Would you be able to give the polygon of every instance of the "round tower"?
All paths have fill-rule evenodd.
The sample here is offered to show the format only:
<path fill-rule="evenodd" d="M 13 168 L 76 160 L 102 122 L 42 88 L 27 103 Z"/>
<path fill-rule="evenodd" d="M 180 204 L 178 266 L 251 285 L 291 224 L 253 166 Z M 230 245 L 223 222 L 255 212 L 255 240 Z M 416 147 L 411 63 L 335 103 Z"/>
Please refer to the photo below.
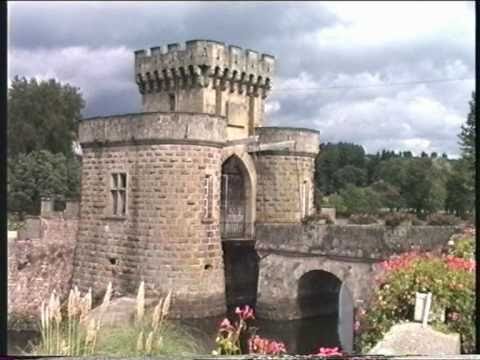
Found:
<path fill-rule="evenodd" d="M 102 291 L 110 280 L 119 294 L 134 294 L 141 280 L 145 281 L 147 296 L 165 295 L 169 290 L 173 290 L 172 317 L 202 317 L 224 313 L 226 308 L 223 261 L 219 225 L 220 182 L 222 150 L 226 136 L 226 121 L 224 117 L 206 114 L 150 112 L 89 119 L 80 122 L 79 135 L 83 151 L 80 223 L 75 257 L 73 282 L 85 291 L 91 286 L 95 291 Z"/>
<path fill-rule="evenodd" d="M 257 223 L 292 223 L 299 222 L 314 211 L 313 210 L 315 157 L 319 149 L 319 132 L 311 129 L 283 127 L 261 127 L 256 129 L 260 144 L 279 144 L 279 146 L 270 150 L 257 152 L 254 158 L 257 171 L 257 194 L 256 217 Z"/>

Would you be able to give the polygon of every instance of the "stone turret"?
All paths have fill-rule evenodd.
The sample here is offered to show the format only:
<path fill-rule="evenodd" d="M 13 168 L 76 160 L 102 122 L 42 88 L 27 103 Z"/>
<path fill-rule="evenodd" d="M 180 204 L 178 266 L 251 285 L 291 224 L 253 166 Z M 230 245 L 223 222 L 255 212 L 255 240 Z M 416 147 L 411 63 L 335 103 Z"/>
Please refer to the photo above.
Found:
<path fill-rule="evenodd" d="M 226 116 L 228 121 L 227 128 L 228 139 L 238 139 L 253 135 L 256 127 L 262 126 L 265 100 L 271 87 L 271 81 L 274 71 L 275 61 L 273 56 L 250 50 L 244 50 L 236 46 L 227 46 L 223 43 L 209 40 L 192 40 L 181 45 L 176 43 L 163 47 L 154 47 L 149 50 L 139 50 L 135 52 L 135 72 L 136 82 L 143 99 L 143 108 L 144 112 L 159 111 L 183 111 L 205 113 Z"/>

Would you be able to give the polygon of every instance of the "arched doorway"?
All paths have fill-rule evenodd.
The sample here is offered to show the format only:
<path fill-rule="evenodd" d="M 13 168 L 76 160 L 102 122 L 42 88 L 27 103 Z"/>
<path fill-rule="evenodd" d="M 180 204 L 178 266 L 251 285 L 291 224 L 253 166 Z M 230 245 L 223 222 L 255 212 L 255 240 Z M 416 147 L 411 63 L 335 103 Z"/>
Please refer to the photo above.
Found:
<path fill-rule="evenodd" d="M 221 190 L 220 219 L 222 240 L 229 239 L 249 239 L 253 235 L 251 230 L 253 221 L 252 216 L 253 211 L 252 206 L 252 182 L 248 171 L 242 160 L 237 155 L 231 155 L 222 165 Z"/>
<path fill-rule="evenodd" d="M 252 178 L 247 167 L 241 158 L 234 154 L 227 158 L 222 165 L 220 218 L 222 245 L 224 255 L 225 283 L 227 307 L 231 310 L 238 306 L 246 305 L 255 306 L 256 300 L 258 276 L 258 256 L 255 250 L 252 238 L 253 230 L 254 203 L 252 185 Z"/>

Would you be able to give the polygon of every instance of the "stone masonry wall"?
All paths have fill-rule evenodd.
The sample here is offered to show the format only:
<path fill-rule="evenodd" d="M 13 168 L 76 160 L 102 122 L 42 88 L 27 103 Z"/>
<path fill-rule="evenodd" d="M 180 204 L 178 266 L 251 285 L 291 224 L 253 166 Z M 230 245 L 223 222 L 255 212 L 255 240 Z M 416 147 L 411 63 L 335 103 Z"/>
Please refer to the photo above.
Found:
<path fill-rule="evenodd" d="M 365 261 L 381 261 L 396 253 L 405 252 L 417 247 L 425 251 L 430 251 L 443 248 L 447 243 L 450 237 L 461 229 L 455 226 L 401 226 L 393 228 L 380 225 L 328 225 L 312 224 L 308 225 L 294 224 L 257 224 L 256 229 L 256 248 L 260 251 L 277 250 L 306 253 L 318 255 L 365 259 Z"/>
<path fill-rule="evenodd" d="M 301 221 L 302 215 L 302 204 L 303 182 L 307 181 L 307 188 L 309 193 L 308 200 L 310 212 L 313 208 L 313 186 L 314 158 L 306 156 L 298 156 L 286 154 L 275 154 L 273 153 L 265 155 L 261 153 L 254 158 L 257 172 L 257 196 L 256 211 L 258 223 L 297 223 Z"/>
<path fill-rule="evenodd" d="M 83 150 L 81 220 L 74 264 L 74 283 L 84 290 L 91 287 L 98 291 L 104 290 L 108 282 L 112 281 L 116 295 L 135 292 L 141 280 L 145 281 L 147 296 L 173 291 L 172 315 L 185 317 L 214 315 L 225 311 L 225 295 L 223 262 L 219 226 L 220 177 L 221 167 L 221 148 L 183 144 L 172 145 L 161 144 L 157 145 L 116 146 L 99 148 L 87 147 Z M 127 172 L 127 213 L 125 217 L 112 217 L 109 199 L 110 194 L 109 185 L 111 172 Z M 204 219 L 204 181 L 206 175 L 211 175 L 213 182 L 213 203 L 211 219 Z"/>
<path fill-rule="evenodd" d="M 27 326 L 32 326 L 32 320 L 38 320 L 41 302 L 48 299 L 54 289 L 63 299 L 67 296 L 70 289 L 73 264 L 73 257 L 78 225 L 78 219 L 65 219 L 61 217 L 39 218 L 29 218 L 22 231 L 18 233 L 18 237 L 8 238 L 8 304 L 9 328 L 21 328 Z"/>
<path fill-rule="evenodd" d="M 402 226 L 395 228 L 372 225 L 266 224 L 256 224 L 256 249 L 260 257 L 257 302 L 256 309 L 259 317 L 275 319 L 289 319 L 300 318 L 302 314 L 298 301 L 298 283 L 302 276 L 313 270 L 321 270 L 329 272 L 345 283 L 352 294 L 355 302 L 368 300 L 372 292 L 374 276 L 378 270 L 376 264 L 394 254 L 408 251 L 415 247 L 427 251 L 441 251 L 447 244 L 450 237 L 461 229 L 454 226 Z"/>

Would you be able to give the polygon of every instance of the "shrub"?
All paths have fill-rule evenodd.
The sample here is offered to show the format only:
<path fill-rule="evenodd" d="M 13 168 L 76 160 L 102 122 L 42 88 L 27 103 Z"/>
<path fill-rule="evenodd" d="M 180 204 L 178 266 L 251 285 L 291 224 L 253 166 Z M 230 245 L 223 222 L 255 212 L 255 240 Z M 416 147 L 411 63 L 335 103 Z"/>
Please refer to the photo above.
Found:
<path fill-rule="evenodd" d="M 8 212 L 7 217 L 7 225 L 8 231 L 17 231 L 23 228 L 24 227 L 24 223 L 21 218 L 19 214 L 15 213 Z"/>
<path fill-rule="evenodd" d="M 387 214 L 384 218 L 385 222 L 385 225 L 393 227 L 397 227 L 403 223 L 408 223 L 413 224 L 413 220 L 417 218 L 413 214 L 398 212 L 393 212 L 395 213 L 391 213 Z"/>
<path fill-rule="evenodd" d="M 412 224 L 414 226 L 421 226 L 426 224 L 426 222 L 417 218 L 417 217 L 412 214 L 413 215 Z"/>
<path fill-rule="evenodd" d="M 460 219 L 452 215 L 447 214 L 435 213 L 437 214 L 432 214 L 427 217 L 427 224 L 430 225 L 440 226 L 445 225 L 457 225 L 460 223 Z"/>
<path fill-rule="evenodd" d="M 354 214 L 349 217 L 349 223 L 354 224 L 365 225 L 372 224 L 376 224 L 378 221 L 377 217 L 373 215 L 369 214 Z"/>
<path fill-rule="evenodd" d="M 447 324 L 442 324 L 439 319 L 432 320 L 431 325 L 439 330 L 446 330 L 460 333 L 462 341 L 462 351 L 468 353 L 474 351 L 475 315 L 474 308 L 475 304 L 474 261 L 457 257 L 451 255 L 435 256 L 427 253 L 423 254 L 411 252 L 402 255 L 393 257 L 382 264 L 383 271 L 377 279 L 377 288 L 374 295 L 369 304 L 368 311 L 361 310 L 356 326 L 359 335 L 357 339 L 362 352 L 366 352 L 378 342 L 389 329 L 393 325 L 402 321 L 412 320 L 413 316 L 416 292 L 431 292 L 433 298 L 432 313 L 436 313 L 442 309 L 447 309 Z"/>
<path fill-rule="evenodd" d="M 472 228 L 466 228 L 463 233 L 453 235 L 448 243 L 452 245 L 448 251 L 449 255 L 466 259 L 475 259 L 475 230 Z"/>
<path fill-rule="evenodd" d="M 334 224 L 333 220 L 331 218 L 328 214 L 315 212 L 316 213 L 306 216 L 302 219 L 302 223 L 305 224 L 309 224 L 317 222 L 320 220 L 325 220 L 327 224 Z"/>

